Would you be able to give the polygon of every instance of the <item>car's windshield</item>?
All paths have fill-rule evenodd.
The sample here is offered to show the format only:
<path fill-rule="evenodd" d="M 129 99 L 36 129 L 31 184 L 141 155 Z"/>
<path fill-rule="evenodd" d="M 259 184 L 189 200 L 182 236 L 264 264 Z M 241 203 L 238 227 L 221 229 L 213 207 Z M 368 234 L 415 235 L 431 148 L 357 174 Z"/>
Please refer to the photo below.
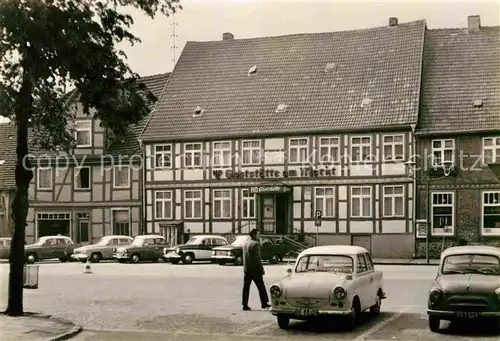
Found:
<path fill-rule="evenodd" d="M 47 239 L 41 238 L 40 238 L 32 245 L 44 245 Z"/>
<path fill-rule="evenodd" d="M 145 239 L 139 238 L 135 238 L 131 244 L 131 245 L 136 246 L 142 246 L 144 243 Z"/>
<path fill-rule="evenodd" d="M 189 239 L 186 243 L 186 245 L 201 244 L 201 238 L 197 237 L 193 237 Z"/>
<path fill-rule="evenodd" d="M 237 236 L 233 242 L 232 241 L 232 245 L 239 246 L 243 245 L 244 243 L 250 239 L 250 237 L 248 236 Z"/>
<path fill-rule="evenodd" d="M 498 257 L 492 255 L 476 254 L 459 254 L 457 255 L 452 255 L 448 256 L 443 260 L 442 271 L 443 275 L 450 274 L 468 274 L 472 273 L 488 275 L 500 275 L 500 261 Z"/>
<path fill-rule="evenodd" d="M 308 255 L 300 258 L 298 262 L 296 267 L 295 272 L 299 273 L 304 272 L 323 272 L 346 273 L 350 274 L 353 273 L 353 261 L 351 257 L 342 255 Z"/>
<path fill-rule="evenodd" d="M 103 246 L 108 245 L 111 240 L 110 238 L 103 238 L 105 237 L 102 238 L 94 245 L 99 246 Z"/>

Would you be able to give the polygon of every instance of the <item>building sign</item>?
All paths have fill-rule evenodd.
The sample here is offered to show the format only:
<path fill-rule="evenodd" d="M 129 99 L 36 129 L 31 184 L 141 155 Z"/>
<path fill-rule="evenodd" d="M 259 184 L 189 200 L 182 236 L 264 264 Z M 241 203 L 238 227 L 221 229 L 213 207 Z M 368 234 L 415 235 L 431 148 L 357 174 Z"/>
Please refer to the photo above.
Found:
<path fill-rule="evenodd" d="M 335 168 L 328 168 L 328 167 L 316 169 L 309 167 L 302 167 L 297 170 L 294 169 L 286 171 L 282 171 L 273 169 L 262 169 L 254 170 L 236 171 L 228 170 L 224 171 L 220 170 L 214 170 L 212 173 L 214 177 L 218 180 L 222 179 L 223 177 L 229 180 L 254 179 L 276 179 L 281 178 L 304 177 L 324 177 L 335 176 Z"/>
<path fill-rule="evenodd" d="M 285 193 L 291 191 L 291 188 L 287 186 L 281 186 L 275 185 L 273 186 L 256 186 L 250 187 L 250 192 L 251 194 L 270 193 Z"/>

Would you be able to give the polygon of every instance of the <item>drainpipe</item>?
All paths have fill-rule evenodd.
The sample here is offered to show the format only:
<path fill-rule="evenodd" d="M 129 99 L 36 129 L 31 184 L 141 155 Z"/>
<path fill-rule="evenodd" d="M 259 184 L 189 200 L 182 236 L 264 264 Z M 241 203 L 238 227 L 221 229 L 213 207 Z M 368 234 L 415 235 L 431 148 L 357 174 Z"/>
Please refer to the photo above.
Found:
<path fill-rule="evenodd" d="M 146 180 L 146 172 L 147 164 L 146 151 L 142 139 L 138 139 L 142 156 L 141 173 L 142 178 L 141 199 L 142 208 L 141 221 L 141 230 L 142 230 L 140 234 L 147 234 L 147 203 Z"/>
<path fill-rule="evenodd" d="M 412 211 L 413 209 L 412 218 L 412 227 L 413 233 L 412 254 L 414 259 L 416 256 L 416 232 L 415 228 L 416 226 L 415 221 L 416 223 L 417 202 L 417 198 L 419 198 L 417 179 L 418 165 L 414 164 L 417 166 L 413 175 L 413 204 Z M 412 138 L 412 153 L 411 157 L 417 156 L 417 144 L 416 142 L 417 138 L 415 134 L 416 124 L 411 124 Z"/>

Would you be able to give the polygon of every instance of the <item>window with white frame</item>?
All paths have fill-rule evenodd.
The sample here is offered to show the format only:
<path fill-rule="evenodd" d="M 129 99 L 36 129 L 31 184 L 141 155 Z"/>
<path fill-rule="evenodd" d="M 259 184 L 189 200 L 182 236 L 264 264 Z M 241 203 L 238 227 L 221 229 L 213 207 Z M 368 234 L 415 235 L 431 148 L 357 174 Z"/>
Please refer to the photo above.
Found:
<path fill-rule="evenodd" d="M 256 199 L 255 201 L 256 195 L 249 192 L 251 191 L 247 189 L 243 189 L 242 192 L 242 218 L 255 218 L 256 216 L 255 211 L 256 213 Z"/>
<path fill-rule="evenodd" d="M 164 144 L 160 145 L 154 145 L 154 152 L 155 168 L 171 168 L 172 166 L 172 145 L 170 144 Z"/>
<path fill-rule="evenodd" d="M 184 166 L 187 167 L 198 167 L 202 166 L 202 144 L 200 143 L 188 143 L 184 144 Z"/>
<path fill-rule="evenodd" d="M 184 219 L 202 219 L 202 190 L 184 190 Z"/>
<path fill-rule="evenodd" d="M 114 188 L 128 188 L 130 185 L 130 170 L 129 166 L 119 165 L 118 166 L 114 166 L 114 170 L 113 168 L 114 174 Z"/>
<path fill-rule="evenodd" d="M 368 218 L 372 216 L 372 186 L 359 186 L 357 187 L 351 187 L 351 217 L 356 218 Z"/>
<path fill-rule="evenodd" d="M 173 215 L 173 198 L 172 191 L 155 191 L 155 219 L 172 219 Z"/>
<path fill-rule="evenodd" d="M 231 189 L 213 189 L 213 218 L 231 218 Z"/>
<path fill-rule="evenodd" d="M 500 190 L 495 192 L 483 192 L 483 207 L 482 212 L 483 218 L 482 235 L 500 235 Z"/>
<path fill-rule="evenodd" d="M 226 141 L 224 142 L 214 142 L 213 145 L 213 166 L 217 167 L 230 166 L 231 164 L 231 143 L 230 141 Z"/>
<path fill-rule="evenodd" d="M 75 123 L 74 130 L 74 137 L 76 141 L 76 146 L 79 147 L 91 147 L 92 143 L 92 121 L 90 120 L 84 120 L 80 121 L 76 121 Z"/>
<path fill-rule="evenodd" d="M 333 187 L 315 187 L 315 209 L 322 211 L 322 217 L 335 217 L 335 188 Z"/>
<path fill-rule="evenodd" d="M 75 167 L 74 170 L 75 180 L 74 184 L 76 189 L 90 189 L 90 167 Z"/>
<path fill-rule="evenodd" d="M 383 209 L 384 217 L 404 217 L 404 185 L 398 185 L 396 186 L 383 186 Z"/>
<path fill-rule="evenodd" d="M 289 141 L 289 158 L 288 163 L 303 163 L 308 162 L 308 138 L 291 138 Z"/>
<path fill-rule="evenodd" d="M 319 158 L 321 164 L 326 163 L 330 163 L 339 162 L 340 156 L 340 137 L 321 137 L 319 140 Z"/>
<path fill-rule="evenodd" d="M 52 168 L 44 168 L 42 167 L 37 169 L 37 179 L 38 177 L 37 185 L 37 189 L 42 190 L 48 190 L 52 189 L 53 185 L 53 177 Z"/>
<path fill-rule="evenodd" d="M 385 161 L 398 161 L 404 159 L 404 134 L 395 134 L 393 135 L 383 135 L 383 151 L 384 155 L 383 156 Z"/>
<path fill-rule="evenodd" d="M 455 159 L 455 139 L 442 139 L 440 140 L 432 140 L 432 162 L 433 166 L 442 166 L 445 162 L 454 163 Z"/>
<path fill-rule="evenodd" d="M 500 162 L 500 137 L 486 137 L 488 138 L 483 138 L 483 163 L 485 164 L 496 163 Z"/>
<path fill-rule="evenodd" d="M 372 152 L 372 147 L 371 136 L 359 137 L 354 137 L 354 135 L 351 139 L 351 156 L 352 162 L 370 161 L 371 156 Z"/>
<path fill-rule="evenodd" d="M 257 165 L 261 163 L 261 140 L 243 140 L 242 143 L 242 165 Z"/>
<path fill-rule="evenodd" d="M 433 235 L 441 236 L 444 235 L 454 235 L 454 192 L 435 192 L 431 194 L 432 198 L 431 217 L 431 231 Z"/>

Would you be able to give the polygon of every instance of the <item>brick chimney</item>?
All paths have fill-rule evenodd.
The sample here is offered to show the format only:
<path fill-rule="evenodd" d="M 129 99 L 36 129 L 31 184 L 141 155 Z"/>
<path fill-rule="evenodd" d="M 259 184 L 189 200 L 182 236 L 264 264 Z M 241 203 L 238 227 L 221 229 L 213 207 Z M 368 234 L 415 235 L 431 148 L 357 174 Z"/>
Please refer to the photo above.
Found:
<path fill-rule="evenodd" d="M 472 16 L 468 16 L 468 29 L 472 31 L 479 30 L 481 26 L 480 23 L 480 16 L 478 15 L 474 15 Z"/>
<path fill-rule="evenodd" d="M 232 33 L 226 32 L 227 33 L 223 33 L 223 40 L 234 40 L 234 35 Z"/>
<path fill-rule="evenodd" d="M 389 20 L 389 26 L 398 26 L 398 18 L 394 17 L 390 17 Z"/>

